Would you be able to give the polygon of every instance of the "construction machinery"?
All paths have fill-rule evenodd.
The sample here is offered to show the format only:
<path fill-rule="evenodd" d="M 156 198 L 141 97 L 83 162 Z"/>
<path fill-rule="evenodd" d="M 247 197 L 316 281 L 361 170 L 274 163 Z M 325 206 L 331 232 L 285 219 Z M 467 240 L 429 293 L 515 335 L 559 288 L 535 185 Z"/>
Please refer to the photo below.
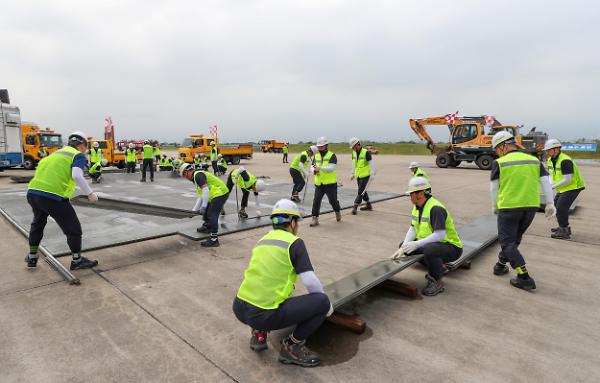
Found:
<path fill-rule="evenodd" d="M 43 130 L 36 124 L 31 122 L 22 122 L 21 127 L 23 146 L 23 151 L 24 157 L 22 167 L 32 171 L 43 157 L 44 152 L 50 154 L 59 149 L 63 146 L 61 134 L 57 133 L 53 130 L 47 128 Z"/>
<path fill-rule="evenodd" d="M 280 142 L 274 139 L 271 139 L 267 140 L 263 140 L 259 142 L 259 145 L 263 153 L 280 153 L 283 151 L 283 147 L 289 143 L 285 142 Z"/>
<path fill-rule="evenodd" d="M 251 159 L 253 155 L 253 149 L 252 144 L 240 144 L 224 145 L 220 144 L 217 137 L 207 136 L 200 134 L 192 134 L 185 138 L 182 143 L 180 148 L 178 148 L 178 155 L 181 160 L 188 163 L 192 163 L 195 156 L 199 154 L 209 157 L 214 143 L 216 143 L 218 153 L 222 155 L 223 159 L 227 162 L 235 165 L 239 164 L 241 159 Z"/>
<path fill-rule="evenodd" d="M 7 89 L 0 89 L 0 171 L 9 168 L 21 166 L 23 161 L 23 150 L 21 133 L 20 128 L 21 122 L 20 109 L 16 106 L 10 105 L 9 95 Z"/>
<path fill-rule="evenodd" d="M 144 141 L 142 140 L 125 140 L 115 141 L 115 129 L 111 126 L 105 126 L 104 140 L 98 140 L 88 136 L 88 144 L 90 149 L 95 142 L 98 142 L 99 146 L 98 146 L 102 151 L 103 158 L 107 160 L 107 166 L 115 166 L 119 169 L 125 168 L 126 164 L 126 158 L 125 151 L 127 148 L 129 143 L 133 143 L 137 153 L 136 157 L 139 162 L 142 158 L 142 148 Z"/>
<path fill-rule="evenodd" d="M 523 126 L 511 125 L 503 125 L 495 118 L 491 124 L 486 125 L 486 116 L 467 116 L 445 115 L 418 119 L 409 119 L 410 126 L 420 140 L 427 142 L 427 147 L 436 157 L 436 165 L 441 168 L 456 167 L 462 162 L 475 162 L 478 167 L 483 170 L 490 170 L 494 159 L 498 157 L 493 149 L 491 141 L 494 134 L 500 131 L 507 131 L 514 135 L 517 145 L 526 152 L 538 155 L 542 153 L 543 145 L 548 135 L 542 132 L 537 132 L 535 127 L 525 136 L 519 133 Z M 434 125 L 446 125 L 450 134 L 449 142 L 437 146 L 424 127 Z"/>

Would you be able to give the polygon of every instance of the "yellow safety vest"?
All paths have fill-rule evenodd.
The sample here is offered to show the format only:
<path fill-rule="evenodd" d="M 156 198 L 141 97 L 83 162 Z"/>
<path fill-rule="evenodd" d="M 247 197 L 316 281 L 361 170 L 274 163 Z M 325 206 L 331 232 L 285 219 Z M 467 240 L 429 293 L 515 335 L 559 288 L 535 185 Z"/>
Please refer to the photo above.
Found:
<path fill-rule="evenodd" d="M 337 171 L 335 170 L 331 172 L 318 171 L 315 177 L 315 185 L 319 186 L 324 185 L 337 184 Z M 315 155 L 315 165 L 321 167 L 325 167 L 329 166 L 329 162 L 334 152 L 328 151 L 323 158 L 319 151 Z"/>

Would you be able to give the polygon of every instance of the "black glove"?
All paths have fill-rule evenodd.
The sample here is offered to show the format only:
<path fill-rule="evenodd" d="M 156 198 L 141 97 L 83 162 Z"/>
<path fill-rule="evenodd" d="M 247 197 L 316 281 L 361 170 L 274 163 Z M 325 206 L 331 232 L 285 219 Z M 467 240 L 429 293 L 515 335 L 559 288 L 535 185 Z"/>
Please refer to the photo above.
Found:
<path fill-rule="evenodd" d="M 254 195 L 257 196 L 260 194 L 256 191 L 254 191 Z"/>

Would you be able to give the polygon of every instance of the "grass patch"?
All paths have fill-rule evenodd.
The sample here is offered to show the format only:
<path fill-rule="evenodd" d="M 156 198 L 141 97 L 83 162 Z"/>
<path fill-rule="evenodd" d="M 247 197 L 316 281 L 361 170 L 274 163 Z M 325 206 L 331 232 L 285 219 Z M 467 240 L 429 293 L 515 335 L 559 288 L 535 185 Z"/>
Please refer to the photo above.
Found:
<path fill-rule="evenodd" d="M 431 155 L 430 151 L 426 148 L 425 144 L 395 143 L 373 143 L 374 147 L 379 150 L 379 154 L 415 155 Z M 329 145 L 329 149 L 335 153 L 347 154 L 351 153 L 351 150 L 346 143 L 333 143 Z M 306 144 L 290 144 L 290 152 L 298 153 L 306 149 L 310 145 Z"/>
<path fill-rule="evenodd" d="M 587 151 L 563 151 L 573 159 L 600 159 L 600 153 L 597 149 L 595 152 Z"/>

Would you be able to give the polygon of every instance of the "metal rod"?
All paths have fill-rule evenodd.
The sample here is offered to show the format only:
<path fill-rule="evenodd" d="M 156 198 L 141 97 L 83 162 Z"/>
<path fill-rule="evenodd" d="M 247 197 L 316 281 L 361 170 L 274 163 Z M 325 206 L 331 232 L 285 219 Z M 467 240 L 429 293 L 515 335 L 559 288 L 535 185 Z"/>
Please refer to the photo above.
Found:
<path fill-rule="evenodd" d="M 80 280 L 76 277 L 57 260 L 45 247 L 40 245 L 38 249 L 44 256 L 47 263 L 59 273 L 65 280 L 71 284 L 76 285 L 80 285 Z M 26 230 L 19 226 L 17 222 L 11 217 L 2 209 L 0 209 L 0 212 L 8 222 L 12 224 L 22 235 L 28 238 L 28 234 Z"/>

